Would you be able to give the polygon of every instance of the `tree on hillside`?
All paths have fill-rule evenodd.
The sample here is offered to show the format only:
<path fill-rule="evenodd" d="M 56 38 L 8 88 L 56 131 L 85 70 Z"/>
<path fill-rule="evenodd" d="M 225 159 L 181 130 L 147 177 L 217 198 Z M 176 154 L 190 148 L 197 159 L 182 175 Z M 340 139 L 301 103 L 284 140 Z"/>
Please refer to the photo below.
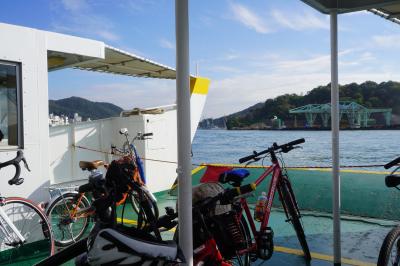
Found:
<path fill-rule="evenodd" d="M 283 120 L 288 124 L 293 124 L 294 117 L 289 114 L 289 110 L 298 107 L 308 104 L 324 104 L 330 102 L 330 83 L 325 86 L 320 86 L 309 91 L 304 96 L 295 94 L 287 94 L 279 96 L 273 99 L 268 99 L 262 104 L 258 104 L 239 112 L 226 117 L 228 129 L 234 128 L 247 127 L 254 124 L 269 124 L 271 117 L 276 116 Z M 361 84 L 353 83 L 347 84 L 339 87 L 340 101 L 353 101 L 369 108 L 392 108 L 394 116 L 400 115 L 400 83 L 392 81 L 384 82 L 378 84 L 372 81 L 367 81 Z"/>

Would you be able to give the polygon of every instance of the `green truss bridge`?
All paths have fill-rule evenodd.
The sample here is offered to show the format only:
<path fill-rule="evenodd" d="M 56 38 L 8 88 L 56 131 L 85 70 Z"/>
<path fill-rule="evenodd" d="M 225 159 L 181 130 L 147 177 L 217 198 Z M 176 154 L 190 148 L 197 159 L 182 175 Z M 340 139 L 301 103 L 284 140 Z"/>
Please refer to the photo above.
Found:
<path fill-rule="evenodd" d="M 345 101 L 341 101 L 339 104 L 340 116 L 340 120 L 342 120 L 344 114 L 347 119 L 350 128 L 369 127 L 369 123 L 371 114 L 376 113 L 381 113 L 384 117 L 385 125 L 390 127 L 391 123 L 391 119 L 392 109 L 390 108 L 382 109 L 384 108 L 368 108 L 361 105 L 355 102 Z M 331 103 L 325 104 L 310 104 L 289 110 L 289 114 L 304 114 L 309 127 L 315 127 L 315 121 L 318 115 L 321 117 L 323 127 L 327 127 L 330 119 L 331 113 Z M 296 115 L 295 118 L 295 127 L 297 126 L 296 123 Z"/>

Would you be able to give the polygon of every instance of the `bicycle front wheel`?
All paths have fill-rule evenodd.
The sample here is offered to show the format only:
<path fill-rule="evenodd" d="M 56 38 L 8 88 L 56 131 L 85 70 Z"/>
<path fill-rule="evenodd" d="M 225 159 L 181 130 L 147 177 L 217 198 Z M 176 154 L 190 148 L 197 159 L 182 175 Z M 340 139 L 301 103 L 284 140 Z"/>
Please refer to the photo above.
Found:
<path fill-rule="evenodd" d="M 380 250 L 377 265 L 380 266 L 395 265 L 399 265 L 400 261 L 400 226 L 397 226 L 390 231 L 385 238 Z"/>
<path fill-rule="evenodd" d="M 280 189 L 282 197 L 282 203 L 287 215 L 293 226 L 303 251 L 305 259 L 308 261 L 311 260 L 311 256 L 306 238 L 302 224 L 300 220 L 300 215 L 295 198 L 295 197 L 290 185 L 287 180 L 283 179 L 280 186 Z"/>
<path fill-rule="evenodd" d="M 159 217 L 159 210 L 157 204 L 148 193 L 151 193 L 146 190 L 142 189 L 137 191 L 133 190 L 131 193 L 131 200 L 132 208 L 135 212 L 137 216 L 137 228 L 140 229 L 149 222 L 157 220 Z"/>
<path fill-rule="evenodd" d="M 64 247 L 68 246 L 74 243 L 80 239 L 84 234 L 87 227 L 89 223 L 89 219 L 88 215 L 84 213 L 74 216 L 73 213 L 75 211 L 79 211 L 86 208 L 89 208 L 90 206 L 89 200 L 84 196 L 82 197 L 80 202 L 78 202 L 79 193 L 75 192 L 68 192 L 61 195 L 54 200 L 49 207 L 46 213 L 49 219 L 52 228 L 54 233 L 55 243 L 57 246 Z"/>
<path fill-rule="evenodd" d="M 2 218 L 0 224 L 0 265 L 31 265 L 53 254 L 54 252 L 54 242 L 52 232 L 48 221 L 44 213 L 32 202 L 26 199 L 14 197 L 4 199 L 0 206 L 9 219 L 25 240 L 23 243 L 18 243 L 15 233 Z"/>

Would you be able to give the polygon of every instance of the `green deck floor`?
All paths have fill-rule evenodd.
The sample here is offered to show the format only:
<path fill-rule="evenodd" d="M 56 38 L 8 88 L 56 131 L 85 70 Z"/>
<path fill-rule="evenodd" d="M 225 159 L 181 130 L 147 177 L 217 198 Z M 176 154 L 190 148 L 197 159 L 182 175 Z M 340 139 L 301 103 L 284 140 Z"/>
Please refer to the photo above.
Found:
<path fill-rule="evenodd" d="M 342 204 L 343 212 L 348 216 L 343 216 L 341 224 L 342 250 L 342 265 L 375 265 L 381 244 L 388 231 L 396 224 L 392 221 L 400 218 L 400 213 L 396 213 L 394 208 L 400 198 L 400 193 L 395 193 L 385 187 L 383 181 L 384 173 L 370 173 L 349 171 L 342 173 Z M 300 206 L 303 211 L 303 223 L 313 260 L 308 264 L 302 258 L 299 244 L 292 226 L 285 222 L 285 215 L 279 208 L 279 201 L 275 201 L 270 220 L 270 225 L 274 231 L 275 252 L 271 259 L 265 262 L 257 260 L 254 265 L 332 265 L 333 240 L 332 235 L 332 220 L 329 214 L 331 210 L 330 185 L 331 185 L 330 172 L 324 171 L 294 170 L 289 171 L 294 189 Z M 166 206 L 176 207 L 176 197 L 166 192 L 156 193 L 161 216 Z M 251 175 L 244 183 L 253 181 L 261 173 L 262 169 L 250 169 Z M 205 169 L 202 169 L 193 174 L 193 184 L 197 184 Z M 125 218 L 127 223 L 134 221 L 136 217 L 132 216 L 129 208 L 125 210 Z M 163 238 L 172 240 L 173 232 L 163 232 Z M 256 197 L 252 197 L 249 202 L 254 202 Z M 65 265 L 73 265 L 72 261 Z M 260 191 L 256 191 L 256 196 Z"/>

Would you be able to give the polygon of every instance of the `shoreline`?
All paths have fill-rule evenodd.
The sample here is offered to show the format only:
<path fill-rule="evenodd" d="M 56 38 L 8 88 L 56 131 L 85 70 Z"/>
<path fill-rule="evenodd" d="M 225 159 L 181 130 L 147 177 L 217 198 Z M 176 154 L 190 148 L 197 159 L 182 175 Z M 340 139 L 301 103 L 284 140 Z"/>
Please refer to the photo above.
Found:
<path fill-rule="evenodd" d="M 284 128 L 280 129 L 264 128 L 236 128 L 232 129 L 216 128 L 211 129 L 203 128 L 197 128 L 200 130 L 216 130 L 237 131 L 253 130 L 266 131 L 331 131 L 331 128 Z M 372 128 L 340 128 L 340 131 L 367 131 L 388 130 L 400 130 L 400 126 L 394 126 L 396 127 L 392 127 Z"/>

